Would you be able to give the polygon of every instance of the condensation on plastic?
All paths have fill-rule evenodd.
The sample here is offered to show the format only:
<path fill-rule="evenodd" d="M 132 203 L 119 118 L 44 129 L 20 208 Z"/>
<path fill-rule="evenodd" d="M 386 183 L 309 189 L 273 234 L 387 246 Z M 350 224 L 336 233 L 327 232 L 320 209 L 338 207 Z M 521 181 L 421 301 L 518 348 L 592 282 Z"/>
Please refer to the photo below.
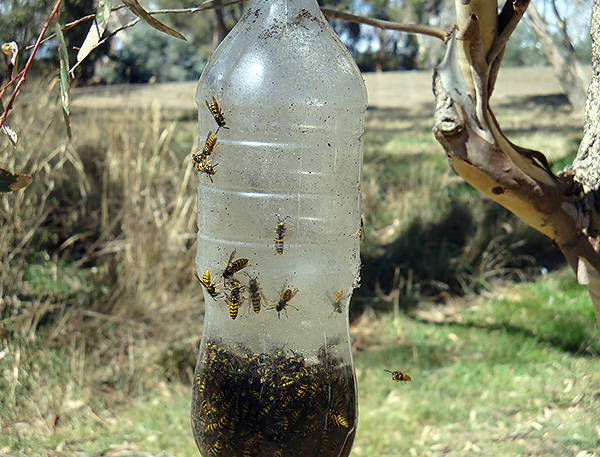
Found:
<path fill-rule="evenodd" d="M 257 315 L 251 308 L 247 297 L 235 320 L 231 319 L 228 304 L 222 296 L 215 300 L 205 292 L 206 312 L 199 361 L 208 342 L 218 341 L 231 346 L 239 345 L 259 355 L 280 347 L 305 357 L 307 362 L 317 364 L 319 351 L 325 349 L 352 367 L 348 325 L 348 305 L 353 288 L 359 284 L 360 251 L 362 152 L 362 132 L 367 100 L 364 82 L 354 61 L 326 22 L 315 0 L 253 0 L 242 18 L 211 57 L 199 81 L 196 98 L 199 110 L 199 150 L 203 147 L 208 134 L 217 130 L 217 125 L 205 102 L 215 97 L 227 119 L 227 127 L 218 130 L 216 147 L 210 161 L 218 171 L 212 178 L 199 172 L 198 201 L 198 226 L 196 267 L 199 277 L 210 267 L 211 276 L 226 293 L 221 275 L 232 252 L 236 250 L 236 258 L 249 258 L 249 266 L 234 275 L 246 289 L 244 296 L 248 296 L 248 277 L 256 278 L 267 301 Z M 276 253 L 274 231 L 280 219 L 287 227 L 282 255 Z M 274 308 L 286 288 L 298 291 L 281 314 Z M 341 313 L 335 312 L 333 301 L 341 289 Z"/>

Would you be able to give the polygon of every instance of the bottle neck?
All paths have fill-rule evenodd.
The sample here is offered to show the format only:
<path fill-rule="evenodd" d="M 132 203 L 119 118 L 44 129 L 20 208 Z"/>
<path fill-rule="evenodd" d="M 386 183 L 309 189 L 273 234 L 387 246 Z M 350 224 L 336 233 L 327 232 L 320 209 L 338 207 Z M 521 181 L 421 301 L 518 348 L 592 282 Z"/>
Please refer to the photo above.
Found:
<path fill-rule="evenodd" d="M 248 5 L 248 11 L 255 11 L 259 9 L 267 9 L 268 13 L 265 17 L 277 18 L 281 21 L 283 17 L 287 23 L 299 22 L 305 18 L 315 17 L 324 20 L 317 0 L 251 0 Z"/>

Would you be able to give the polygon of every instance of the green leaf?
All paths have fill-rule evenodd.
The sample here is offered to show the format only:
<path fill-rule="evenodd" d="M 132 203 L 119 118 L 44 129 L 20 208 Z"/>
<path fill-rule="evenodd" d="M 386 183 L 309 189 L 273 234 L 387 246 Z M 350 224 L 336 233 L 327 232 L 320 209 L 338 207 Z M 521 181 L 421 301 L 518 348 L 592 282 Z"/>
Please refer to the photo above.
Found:
<path fill-rule="evenodd" d="M 99 3 L 94 21 L 77 55 L 77 63 L 78 63 L 85 59 L 98 44 L 105 30 L 111 14 L 111 0 L 100 0 Z"/>
<path fill-rule="evenodd" d="M 14 174 L 4 169 L 0 168 L 0 192 L 12 192 L 28 186 L 33 180 L 30 175 Z"/>
<path fill-rule="evenodd" d="M 151 15 L 141 6 L 137 0 L 122 0 L 125 5 L 129 8 L 132 13 L 139 17 L 146 22 L 151 26 L 156 29 L 177 38 L 187 41 L 185 37 L 180 33 L 161 22 L 156 19 Z"/>
<path fill-rule="evenodd" d="M 69 84 L 69 67 L 67 47 L 60 25 L 57 20 L 56 27 L 56 33 L 58 44 L 58 50 L 60 62 L 60 89 L 63 114 L 67 131 L 67 133 L 70 139 L 72 135 L 70 121 L 70 107 Z"/>

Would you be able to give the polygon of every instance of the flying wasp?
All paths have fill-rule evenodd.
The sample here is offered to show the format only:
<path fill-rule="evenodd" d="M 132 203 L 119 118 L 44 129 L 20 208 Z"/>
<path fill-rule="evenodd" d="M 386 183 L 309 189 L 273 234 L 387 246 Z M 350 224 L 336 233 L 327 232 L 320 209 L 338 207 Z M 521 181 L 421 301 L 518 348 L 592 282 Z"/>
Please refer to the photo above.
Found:
<path fill-rule="evenodd" d="M 202 280 L 196 272 L 195 275 L 198 280 L 205 288 L 214 301 L 220 295 L 220 291 L 217 290 L 216 286 L 217 284 L 213 281 L 211 281 L 210 272 L 210 268 L 203 273 Z"/>
<path fill-rule="evenodd" d="M 274 239 L 276 254 L 280 254 L 280 255 L 284 253 L 284 249 L 285 235 L 286 231 L 291 230 L 294 226 L 286 226 L 285 221 L 291 216 L 286 216 L 282 221 L 279 215 L 277 215 L 278 222 L 275 230 L 266 229 L 272 232 L 276 233 L 276 238 Z"/>
<path fill-rule="evenodd" d="M 383 370 L 392 374 L 392 380 L 398 382 L 400 382 L 404 384 L 412 381 L 410 376 L 401 372 L 397 371 L 392 371 L 385 369 Z"/>
<path fill-rule="evenodd" d="M 252 278 L 247 275 L 249 278 L 248 286 L 249 298 L 250 302 L 255 313 L 259 313 L 261 308 L 261 302 L 267 302 L 266 298 L 263 293 L 260 287 L 258 282 L 258 278 Z"/>
<path fill-rule="evenodd" d="M 225 281 L 233 280 L 233 275 L 237 272 L 248 266 L 249 258 L 240 258 L 234 261 L 235 255 L 237 250 L 235 248 L 230 255 L 229 259 L 223 272 L 222 275 Z"/>
<path fill-rule="evenodd" d="M 280 293 L 280 298 L 275 306 L 268 308 L 271 309 L 275 309 L 278 313 L 278 318 L 280 318 L 280 314 L 282 311 L 285 312 L 286 317 L 289 317 L 287 313 L 287 307 L 291 307 L 297 310 L 299 309 L 289 303 L 289 301 L 297 294 L 298 290 L 296 289 L 292 290 L 284 287 L 284 289 Z"/>
<path fill-rule="evenodd" d="M 235 320 L 238 314 L 239 308 L 245 299 L 242 295 L 245 288 L 241 286 L 238 280 L 232 279 L 232 284 L 230 290 L 230 294 L 228 298 L 227 295 L 225 299 L 229 305 L 229 312 L 231 319 Z"/>
<path fill-rule="evenodd" d="M 222 94 L 220 102 L 217 102 L 216 98 L 213 95 L 211 101 L 206 100 L 205 102 L 208 108 L 211 113 L 217 124 L 219 129 L 222 127 L 223 128 L 227 129 L 230 128 L 226 126 L 226 121 L 232 122 L 228 118 L 224 117 L 224 114 L 232 110 L 232 109 L 222 112 L 220 104 L 222 100 Z"/>

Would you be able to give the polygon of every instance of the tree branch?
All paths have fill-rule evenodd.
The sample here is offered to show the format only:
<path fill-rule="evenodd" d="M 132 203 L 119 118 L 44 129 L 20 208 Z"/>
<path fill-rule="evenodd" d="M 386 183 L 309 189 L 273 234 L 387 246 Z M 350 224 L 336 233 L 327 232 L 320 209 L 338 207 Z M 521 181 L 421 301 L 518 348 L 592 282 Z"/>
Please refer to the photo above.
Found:
<path fill-rule="evenodd" d="M 29 58 L 24 68 L 20 73 L 20 78 L 16 85 L 11 97 L 2 114 L 0 117 L 0 129 L 4 124 L 9 112 L 12 108 L 15 99 L 20 89 L 26 78 L 27 73 L 32 65 L 34 57 L 42 41 L 42 39 L 52 19 L 57 13 L 62 0 L 57 0 L 57 1 L 45 24 L 42 29 Z"/>
<path fill-rule="evenodd" d="M 529 0 L 508 0 L 498 18 L 494 2 L 465 2 L 458 4 L 459 29 L 455 37 L 450 39 L 445 58 L 437 67 L 434 74 L 434 92 L 436 99 L 436 111 L 434 119 L 434 134 L 445 149 L 451 168 L 467 182 L 491 199 L 508 209 L 526 223 L 547 236 L 563 253 L 581 283 L 587 285 L 595 307 L 597 322 L 600 326 L 600 242 L 594 233 L 590 221 L 594 213 L 583 195 L 583 186 L 577 181 L 573 171 L 554 176 L 543 153 L 516 146 L 505 137 L 489 105 L 489 100 L 506 42 L 521 17 Z M 486 27 L 495 29 L 496 37 Z"/>
<path fill-rule="evenodd" d="M 321 8 L 322 11 L 325 16 L 334 19 L 338 19 L 354 23 L 364 24 L 387 30 L 395 30 L 408 33 L 421 34 L 440 39 L 446 43 L 451 33 L 433 27 L 420 25 L 406 24 L 360 16 L 329 9 Z"/>

